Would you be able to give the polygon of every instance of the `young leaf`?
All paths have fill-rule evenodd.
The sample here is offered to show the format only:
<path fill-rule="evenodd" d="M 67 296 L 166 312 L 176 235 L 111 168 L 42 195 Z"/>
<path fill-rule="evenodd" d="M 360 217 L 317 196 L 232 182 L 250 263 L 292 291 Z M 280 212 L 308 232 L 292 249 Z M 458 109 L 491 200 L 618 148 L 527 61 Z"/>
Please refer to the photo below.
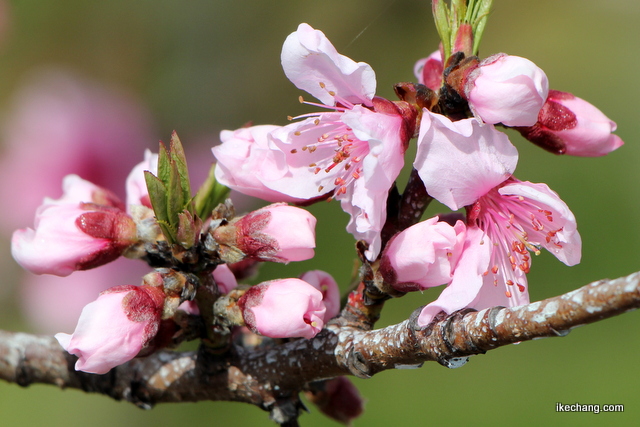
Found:
<path fill-rule="evenodd" d="M 198 190 L 194 198 L 196 215 L 201 218 L 205 219 L 210 216 L 214 208 L 224 201 L 229 195 L 230 189 L 222 184 L 218 183 L 215 177 L 215 164 L 211 166 L 211 167 L 207 178 Z"/>

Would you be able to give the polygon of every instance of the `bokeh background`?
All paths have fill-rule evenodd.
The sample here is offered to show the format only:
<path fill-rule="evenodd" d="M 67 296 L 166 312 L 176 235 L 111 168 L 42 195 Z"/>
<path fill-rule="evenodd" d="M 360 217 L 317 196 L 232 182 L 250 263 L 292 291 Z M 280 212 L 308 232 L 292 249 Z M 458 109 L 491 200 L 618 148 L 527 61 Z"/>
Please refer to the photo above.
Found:
<path fill-rule="evenodd" d="M 378 76 L 378 95 L 393 99 L 393 83 L 413 80 L 413 62 L 435 50 L 438 43 L 427 0 L 222 1 L 114 0 L 107 2 L 80 0 L 0 1 L 0 180 L 2 244 L 0 248 L 0 328 L 34 332 L 72 331 L 77 313 L 64 305 L 81 298 L 95 299 L 94 281 L 104 287 L 137 282 L 131 266 L 94 278 L 78 274 L 71 288 L 57 281 L 48 285 L 24 274 L 11 258 L 8 241 L 12 228 L 31 226 L 34 206 L 25 211 L 28 200 L 60 196 L 59 177 L 73 171 L 122 192 L 125 173 L 142 159 L 143 148 L 157 149 L 157 140 L 167 140 L 175 128 L 187 148 L 190 163 L 199 177 L 212 161 L 211 150 L 221 129 L 235 129 L 248 122 L 285 124 L 287 116 L 310 111 L 296 101 L 300 93 L 283 75 L 278 58 L 283 40 L 302 21 L 324 31 L 341 53 L 372 65 Z M 537 0 L 496 0 L 481 47 L 481 57 L 500 51 L 529 58 L 546 71 L 552 88 L 569 91 L 595 104 L 618 124 L 618 133 L 627 144 L 605 158 L 570 158 L 551 155 L 510 133 L 520 152 L 517 178 L 549 184 L 575 212 L 584 243 L 582 264 L 569 269 L 547 253 L 535 258 L 529 278 L 532 301 L 554 296 L 602 278 L 614 278 L 640 270 L 640 158 L 638 109 L 640 66 L 638 55 L 640 3 L 635 0 Z M 637 391 L 640 342 L 640 313 L 636 312 L 575 329 L 567 337 L 522 343 L 474 357 L 464 367 L 451 371 L 432 362 L 417 370 L 384 372 L 369 380 L 353 380 L 367 401 L 364 414 L 354 426 L 506 424 L 533 425 L 634 425 L 640 417 L 640 396 Z M 98 395 L 37 385 L 25 389 L 0 382 L 0 423 L 9 426 L 160 425 L 219 426 L 270 425 L 266 412 L 239 403 L 164 404 L 148 412 Z M 345 290 L 354 269 L 353 239 L 343 230 L 347 220 L 336 202 L 310 208 L 319 217 L 317 255 L 314 260 L 285 266 L 264 266 L 261 278 L 291 277 L 314 267 L 330 271 Z M 388 302 L 380 326 L 401 321 L 419 306 L 438 296 L 438 289 Z M 556 403 L 625 404 L 625 413 L 555 413 Z M 336 426 L 311 405 L 311 413 L 301 416 L 302 426 Z M 241 199 L 247 209 L 258 204 Z"/>

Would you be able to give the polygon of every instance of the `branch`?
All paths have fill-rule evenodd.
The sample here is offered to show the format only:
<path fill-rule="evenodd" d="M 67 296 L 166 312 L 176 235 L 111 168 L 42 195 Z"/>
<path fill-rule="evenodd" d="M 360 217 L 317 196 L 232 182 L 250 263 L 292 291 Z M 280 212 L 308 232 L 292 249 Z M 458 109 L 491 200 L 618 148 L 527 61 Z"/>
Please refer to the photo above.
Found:
<path fill-rule="evenodd" d="M 377 330 L 365 331 L 346 325 L 341 317 L 335 319 L 312 340 L 301 339 L 263 349 L 250 350 L 235 346 L 224 354 L 212 354 L 203 347 L 197 352 L 158 352 L 144 358 L 135 359 L 101 376 L 74 371 L 75 358 L 64 351 L 54 338 L 20 333 L 0 332 L 0 378 L 24 386 L 34 383 L 52 384 L 62 388 L 68 387 L 107 395 L 117 400 L 124 400 L 149 409 L 156 403 L 210 400 L 224 400 L 251 403 L 286 418 L 296 416 L 301 407 L 297 394 L 308 382 L 349 374 L 367 378 L 384 370 L 436 360 L 447 367 L 456 367 L 470 356 L 509 344 L 542 337 L 565 336 L 572 328 L 614 316 L 640 307 L 640 272 L 619 279 L 598 281 L 566 294 L 515 308 L 496 307 L 479 311 L 461 311 L 448 316 L 440 315 L 424 329 L 417 329 L 415 319 L 419 310 L 407 321 Z"/>

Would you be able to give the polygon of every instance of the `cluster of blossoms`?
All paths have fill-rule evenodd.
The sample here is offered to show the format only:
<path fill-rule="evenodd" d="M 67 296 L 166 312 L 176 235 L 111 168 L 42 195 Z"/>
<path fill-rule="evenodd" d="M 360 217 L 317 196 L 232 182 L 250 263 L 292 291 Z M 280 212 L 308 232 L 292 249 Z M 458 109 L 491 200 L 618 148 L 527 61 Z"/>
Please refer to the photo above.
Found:
<path fill-rule="evenodd" d="M 461 309 L 519 305 L 529 303 L 527 277 L 532 255 L 545 248 L 568 266 L 580 262 L 581 242 L 574 215 L 560 197 L 545 184 L 520 181 L 514 176 L 519 151 L 496 126 L 514 128 L 527 139 L 556 154 L 599 157 L 623 145 L 613 133 L 616 125 L 590 104 L 570 94 L 549 89 L 546 74 L 528 59 L 498 53 L 480 61 L 461 41 L 461 49 L 447 55 L 441 49 L 415 64 L 416 83 L 396 84 L 397 102 L 375 96 L 376 78 L 370 65 L 341 56 L 323 33 L 303 23 L 286 39 L 281 53 L 284 72 L 293 83 L 320 101 L 304 103 L 321 110 L 293 118 L 291 124 L 253 126 L 220 133 L 222 143 L 212 149 L 217 163 L 214 174 L 192 198 L 182 147 L 174 134 L 169 151 L 162 145 L 159 155 L 146 152 L 144 161 L 133 169 L 126 182 L 126 205 L 111 192 L 71 174 L 63 182 L 64 195 L 58 200 L 46 199 L 36 213 L 35 228 L 15 231 L 12 242 L 13 257 L 25 268 L 37 274 L 69 275 L 75 271 L 98 267 L 123 256 L 143 260 L 155 269 L 137 285 L 113 286 L 84 308 L 74 333 L 55 336 L 67 351 L 78 356 L 76 369 L 100 374 L 135 357 L 175 344 L 176 330 L 188 324 L 187 318 L 198 317 L 204 322 L 202 337 L 212 346 L 225 347 L 215 339 L 220 328 L 248 331 L 273 339 L 312 338 L 340 311 L 337 284 L 329 274 L 315 269 L 297 278 L 273 280 L 250 286 L 237 283 L 252 274 L 257 263 L 302 261 L 314 257 L 316 219 L 304 209 L 291 206 L 335 198 L 351 217 L 346 229 L 362 243 L 360 255 L 380 292 L 396 295 L 446 285 L 438 299 L 423 307 L 417 319 L 418 327 L 426 327 L 439 312 L 451 313 Z M 420 215 L 432 197 L 455 212 L 414 222 L 389 233 L 390 198 L 405 161 L 405 153 L 412 138 L 417 140 L 417 152 L 412 167 L 425 192 Z M 242 216 L 236 216 L 231 205 L 213 191 L 218 184 L 274 203 Z M 339 379 L 329 389 L 351 390 Z"/>
<path fill-rule="evenodd" d="M 334 198 L 351 217 L 346 230 L 367 244 L 365 255 L 386 286 L 401 292 L 421 290 L 434 286 L 448 285 L 439 298 L 424 308 L 417 323 L 424 327 L 440 310 L 449 313 L 467 307 L 479 309 L 497 305 L 512 306 L 529 303 L 526 275 L 531 267 L 531 254 L 546 248 L 568 266 L 580 262 L 581 244 L 574 215 L 558 195 L 544 184 L 521 181 L 514 177 L 519 151 L 495 125 L 514 128 L 531 141 L 556 154 L 599 157 L 623 145 L 621 139 L 612 133 L 616 125 L 591 104 L 570 94 L 548 89 L 548 79 L 541 69 L 525 58 L 498 53 L 483 60 L 459 50 L 444 63 L 441 50 L 417 62 L 414 71 L 419 84 L 397 84 L 396 91 L 402 100 L 394 102 L 375 96 L 375 73 L 369 65 L 340 55 L 323 33 L 303 23 L 286 39 L 282 51 L 282 64 L 286 75 L 295 85 L 317 98 L 321 103 L 305 103 L 326 110 L 303 115 L 287 126 L 255 126 L 221 133 L 222 145 L 212 148 L 218 164 L 216 175 L 218 181 L 240 192 L 268 200 L 295 202 Z M 402 231 L 386 242 L 382 233 L 387 219 L 387 198 L 404 164 L 404 155 L 410 140 L 417 136 L 417 154 L 413 164 L 429 195 L 455 211 L 465 207 L 466 215 L 429 218 Z"/>
<path fill-rule="evenodd" d="M 113 287 L 101 293 L 98 299 L 84 307 L 75 331 L 72 335 L 61 333 L 55 336 L 67 351 L 78 356 L 76 369 L 101 374 L 135 357 L 165 346 L 176 327 L 170 320 L 175 318 L 178 311 L 194 315 L 200 311 L 194 299 L 199 285 L 210 277 L 220 295 L 227 294 L 235 290 L 244 324 L 253 331 L 272 338 L 293 337 L 313 337 L 339 310 L 338 286 L 331 276 L 320 270 L 307 272 L 300 278 L 273 280 L 248 288 L 238 285 L 236 278 L 246 276 L 256 262 L 268 261 L 285 263 L 309 259 L 314 256 L 316 219 L 306 210 L 280 203 L 270 205 L 240 217 L 218 218 L 197 230 L 197 241 L 207 241 L 199 251 L 210 252 L 195 262 L 169 245 L 156 220 L 145 181 L 144 171 L 158 172 L 158 155 L 147 152 L 144 160 L 132 170 L 126 182 L 127 204 L 122 203 L 112 192 L 71 174 L 63 180 L 63 195 L 59 200 L 46 199 L 37 211 L 34 228 L 15 230 L 12 240 L 12 253 L 18 263 L 33 273 L 67 276 L 75 271 L 98 267 L 123 256 L 142 259 L 157 269 L 144 277 L 140 286 L 124 285 Z M 163 266 L 176 263 L 179 256 L 182 270 Z"/>

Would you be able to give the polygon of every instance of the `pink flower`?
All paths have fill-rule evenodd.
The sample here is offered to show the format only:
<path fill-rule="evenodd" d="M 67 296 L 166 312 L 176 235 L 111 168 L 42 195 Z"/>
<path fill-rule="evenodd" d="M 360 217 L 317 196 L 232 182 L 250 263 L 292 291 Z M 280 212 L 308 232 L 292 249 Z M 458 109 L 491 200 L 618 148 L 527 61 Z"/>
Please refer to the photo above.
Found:
<path fill-rule="evenodd" d="M 497 54 L 483 60 L 475 70 L 471 71 L 464 86 L 464 94 L 469 102 L 469 106 L 474 115 L 486 123 L 493 124 L 501 123 L 507 126 L 531 126 L 536 123 L 541 108 L 547 98 L 548 90 L 548 81 L 544 72 L 532 62 L 524 58 L 502 54 Z"/>
<path fill-rule="evenodd" d="M 414 74 L 420 84 L 423 84 L 435 92 L 439 91 L 442 85 L 443 75 L 443 65 L 441 52 L 437 50 L 427 57 L 417 61 L 414 67 Z"/>
<path fill-rule="evenodd" d="M 530 268 L 531 261 L 529 252 L 539 253 L 539 248 L 544 247 L 567 265 L 574 265 L 580 261 L 581 240 L 576 228 L 575 218 L 564 202 L 545 185 L 519 181 L 511 176 L 517 160 L 517 152 L 507 139 L 490 126 L 479 126 L 475 118 L 454 122 L 432 113 L 424 115 L 418 142 L 419 146 L 415 165 L 429 194 L 453 210 L 467 205 L 467 231 L 464 248 L 454 272 L 452 282 L 435 302 L 425 307 L 419 320 L 420 325 L 427 324 L 438 311 L 443 310 L 448 313 L 465 307 L 484 308 L 495 305 L 515 306 L 528 302 L 526 275 Z"/>
<path fill-rule="evenodd" d="M 541 247 L 546 249 L 569 267 L 579 263 L 581 255 L 581 238 L 577 231 L 575 218 L 565 203 L 545 185 L 519 181 L 511 177 L 504 183 L 480 198 L 469 210 L 467 234 L 464 249 L 454 273 L 454 277 L 449 287 L 444 290 L 437 300 L 424 308 L 418 320 L 420 327 L 428 324 L 439 311 L 451 312 L 467 307 L 482 309 L 498 305 L 512 307 L 529 303 L 529 298 L 526 274 L 531 270 L 531 252 L 539 254 Z"/>
<path fill-rule="evenodd" d="M 611 133 L 616 130 L 616 123 L 612 121 L 593 105 L 569 93 L 551 90 L 545 104 L 539 113 L 537 123 L 530 127 L 516 128 L 524 137 L 538 145 L 556 154 L 563 154 L 592 157 L 605 155 L 623 145 L 621 138 Z"/>
<path fill-rule="evenodd" d="M 340 291 L 337 283 L 329 273 L 319 270 L 313 270 L 307 272 L 300 276 L 300 279 L 308 283 L 320 291 L 323 297 L 323 302 L 326 308 L 326 311 L 324 321 L 326 322 L 340 313 Z"/>
<path fill-rule="evenodd" d="M 299 279 L 291 278 L 268 281 L 252 287 L 237 301 L 242 312 L 246 325 L 255 333 L 274 338 L 288 338 L 301 337 L 311 339 L 323 328 L 326 309 L 322 299 L 322 293 L 314 287 Z"/>
<path fill-rule="evenodd" d="M 381 259 L 379 270 L 386 282 L 398 290 L 404 292 L 423 290 L 432 287 L 450 283 L 453 277 L 453 273 L 463 249 L 466 227 L 460 220 L 453 227 L 445 222 L 439 222 L 439 217 L 434 217 L 414 225 L 394 236 L 384 250 Z"/>
<path fill-rule="evenodd" d="M 531 261 L 530 252 L 539 253 L 541 248 L 545 248 L 566 265 L 571 266 L 579 263 L 581 256 L 581 239 L 577 229 L 575 217 L 564 202 L 546 185 L 519 181 L 511 178 L 482 197 L 471 209 L 468 221 L 484 231 L 495 248 L 492 252 L 489 273 L 484 280 L 494 286 L 485 286 L 485 295 L 481 295 L 476 302 L 482 309 L 489 299 L 496 305 L 514 306 L 528 303 L 527 282 L 525 274 L 529 272 Z M 495 292 L 487 292 L 491 288 Z"/>
<path fill-rule="evenodd" d="M 121 208 L 110 205 L 117 202 L 110 193 L 76 176 L 69 176 L 64 181 L 65 195 L 59 200 L 46 199 L 44 203 L 36 212 L 35 230 L 28 228 L 15 231 L 12 238 L 12 254 L 15 260 L 26 269 L 37 274 L 53 274 L 61 276 L 70 275 L 73 271 L 93 268 L 114 260 L 122 254 L 124 250 L 136 241 L 136 227 L 134 222 Z M 81 197 L 88 197 L 88 204 L 76 200 Z M 96 200 L 102 201 L 106 204 L 96 204 Z"/>
<path fill-rule="evenodd" d="M 213 230 L 213 237 L 221 246 L 221 255 L 227 262 L 235 262 L 241 259 L 224 257 L 226 253 L 234 255 L 235 249 L 241 251 L 242 255 L 252 257 L 264 261 L 287 263 L 291 261 L 300 261 L 309 259 L 314 256 L 316 219 L 306 210 L 284 204 L 272 204 L 246 215 L 227 225 L 219 226 Z"/>
<path fill-rule="evenodd" d="M 79 319 L 78 324 L 73 334 L 57 333 L 55 337 L 66 351 L 77 356 L 76 370 L 99 374 L 105 374 L 112 368 L 133 359 L 155 336 L 158 330 L 161 318 L 164 299 L 164 293 L 157 287 L 124 285 L 109 289 L 101 293 L 97 300 L 85 306 Z"/>
<path fill-rule="evenodd" d="M 403 165 L 406 145 L 413 133 L 403 118 L 403 113 L 395 103 L 374 96 L 376 83 L 375 74 L 368 64 L 355 62 L 337 52 L 322 32 L 315 30 L 305 23 L 285 41 L 282 52 L 282 62 L 285 73 L 294 84 L 322 101 L 323 105 L 313 104 L 333 111 L 309 114 L 299 117 L 306 119 L 270 132 L 274 143 L 285 155 L 288 169 L 283 178 L 266 184 L 269 188 L 296 198 L 310 199 L 330 193 L 341 202 L 343 209 L 352 216 L 347 229 L 358 239 L 364 239 L 370 246 L 366 256 L 374 260 L 380 249 L 380 232 L 386 218 L 386 200 L 388 191 L 397 177 Z"/>

